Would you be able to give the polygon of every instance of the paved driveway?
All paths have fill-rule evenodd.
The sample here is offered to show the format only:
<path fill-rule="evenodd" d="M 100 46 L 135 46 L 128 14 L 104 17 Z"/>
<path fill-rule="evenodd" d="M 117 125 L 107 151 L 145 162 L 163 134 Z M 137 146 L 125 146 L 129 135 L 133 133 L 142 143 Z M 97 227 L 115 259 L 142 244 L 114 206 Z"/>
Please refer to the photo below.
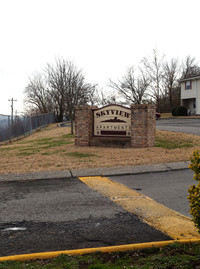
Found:
<path fill-rule="evenodd" d="M 21 180 L 6 182 L 0 182 L 0 256 L 59 250 L 66 250 L 93 247 L 99 247 L 117 245 L 170 240 L 177 237 L 178 233 L 182 237 L 187 238 L 188 234 L 193 236 L 194 224 L 187 218 L 170 210 L 166 206 L 188 216 L 188 208 L 187 191 L 188 185 L 192 184 L 192 171 L 188 170 L 140 174 L 139 175 L 111 177 L 111 179 L 103 177 L 92 177 L 33 180 L 25 181 Z M 173 230 L 171 234 L 170 229 Z"/>
<path fill-rule="evenodd" d="M 150 226 L 145 223 L 135 215 L 128 212 L 106 197 L 86 185 L 76 178 L 70 178 L 66 179 L 37 180 L 22 182 L 0 182 L 0 256 L 59 250 L 66 250 L 93 247 L 98 247 L 156 241 L 170 240 L 171 238 Z"/>
<path fill-rule="evenodd" d="M 200 119 L 191 119 L 187 118 L 189 119 L 161 119 L 156 121 L 156 128 L 162 130 L 178 132 L 186 133 L 191 134 L 200 135 Z"/>

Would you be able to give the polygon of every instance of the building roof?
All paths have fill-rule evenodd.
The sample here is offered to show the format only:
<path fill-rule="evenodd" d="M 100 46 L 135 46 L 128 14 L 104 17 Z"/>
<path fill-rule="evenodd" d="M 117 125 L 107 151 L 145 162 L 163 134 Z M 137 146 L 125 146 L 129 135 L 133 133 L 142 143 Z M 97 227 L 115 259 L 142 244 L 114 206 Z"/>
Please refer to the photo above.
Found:
<path fill-rule="evenodd" d="M 188 81 L 189 80 L 193 80 L 200 79 L 200 74 L 193 76 L 186 77 L 188 78 L 180 79 L 180 82 Z"/>

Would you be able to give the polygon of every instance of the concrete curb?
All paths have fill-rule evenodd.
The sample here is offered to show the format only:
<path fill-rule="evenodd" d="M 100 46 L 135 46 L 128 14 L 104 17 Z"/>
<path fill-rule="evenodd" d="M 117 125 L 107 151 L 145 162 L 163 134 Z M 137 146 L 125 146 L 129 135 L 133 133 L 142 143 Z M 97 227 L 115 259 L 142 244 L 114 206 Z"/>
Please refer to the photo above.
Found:
<path fill-rule="evenodd" d="M 178 242 L 182 244 L 192 243 L 199 242 L 200 244 L 200 239 L 187 239 L 183 240 L 178 240 L 165 241 L 155 242 L 143 243 L 135 244 L 123 245 L 106 247 L 92 248 L 81 249 L 73 250 L 68 250 L 49 252 L 37 253 L 18 255 L 0 257 L 0 262 L 5 261 L 13 261 L 17 260 L 18 261 L 22 261 L 40 259 L 48 259 L 57 257 L 62 254 L 74 256 L 77 255 L 81 255 L 88 254 L 96 252 L 108 252 L 106 253 L 113 252 L 118 252 L 118 251 L 122 252 L 136 250 L 147 248 L 158 247 L 163 247 L 173 243 Z"/>
<path fill-rule="evenodd" d="M 39 172 L 22 173 L 12 174 L 0 174 L 0 182 L 23 181 L 35 180 L 46 179 L 55 179 L 68 178 L 77 177 L 100 176 L 106 176 L 125 175 L 149 173 L 161 172 L 174 171 L 188 169 L 189 161 L 182 161 L 184 162 L 166 163 L 147 165 L 127 166 L 123 166 L 99 168 L 78 169 L 66 170 L 49 171 Z"/>

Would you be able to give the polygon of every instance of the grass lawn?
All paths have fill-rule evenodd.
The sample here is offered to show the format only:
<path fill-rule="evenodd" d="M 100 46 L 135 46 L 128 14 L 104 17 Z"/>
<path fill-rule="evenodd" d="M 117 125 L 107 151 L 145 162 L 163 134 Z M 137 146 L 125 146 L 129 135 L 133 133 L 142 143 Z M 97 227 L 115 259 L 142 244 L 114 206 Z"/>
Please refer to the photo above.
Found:
<path fill-rule="evenodd" d="M 93 269 L 119 269 L 123 268 L 129 269 L 133 268 L 137 269 L 141 268 L 146 269 L 163 269 L 176 268 L 189 269 L 200 268 L 200 244 L 187 244 L 183 245 L 178 243 L 161 248 L 151 248 L 135 251 L 124 252 L 104 253 L 100 253 L 100 252 L 88 255 L 76 256 L 72 256 L 62 255 L 54 259 L 45 260 L 27 261 L 20 262 L 16 261 L 0 262 L 0 269 L 41 269 L 39 268 L 48 269 L 60 269 L 69 268 L 73 269 L 78 268 L 82 269 L 86 268 Z"/>
<path fill-rule="evenodd" d="M 198 148 L 200 144 L 200 137 L 198 136 L 180 133 L 169 132 L 158 130 L 156 132 L 156 147 L 139 149 L 133 148 L 119 148 L 97 147 L 76 147 L 74 141 L 74 136 L 70 134 L 70 127 L 59 127 L 55 124 L 54 124 L 41 131 L 35 133 L 30 136 L 6 145 L 0 145 L 0 174 L 19 173 L 23 173 L 39 171 L 64 170 L 90 168 L 105 167 L 126 166 L 161 163 L 183 161 L 189 160 L 188 156 L 192 154 L 193 150 Z"/>

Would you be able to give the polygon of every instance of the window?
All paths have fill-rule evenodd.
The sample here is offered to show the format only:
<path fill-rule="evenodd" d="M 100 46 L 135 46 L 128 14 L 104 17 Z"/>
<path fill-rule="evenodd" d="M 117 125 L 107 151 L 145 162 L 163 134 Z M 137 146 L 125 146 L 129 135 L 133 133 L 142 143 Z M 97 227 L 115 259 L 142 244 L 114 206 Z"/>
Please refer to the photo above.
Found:
<path fill-rule="evenodd" d="M 185 89 L 188 90 L 192 89 L 192 81 L 186 81 L 185 84 Z"/>

